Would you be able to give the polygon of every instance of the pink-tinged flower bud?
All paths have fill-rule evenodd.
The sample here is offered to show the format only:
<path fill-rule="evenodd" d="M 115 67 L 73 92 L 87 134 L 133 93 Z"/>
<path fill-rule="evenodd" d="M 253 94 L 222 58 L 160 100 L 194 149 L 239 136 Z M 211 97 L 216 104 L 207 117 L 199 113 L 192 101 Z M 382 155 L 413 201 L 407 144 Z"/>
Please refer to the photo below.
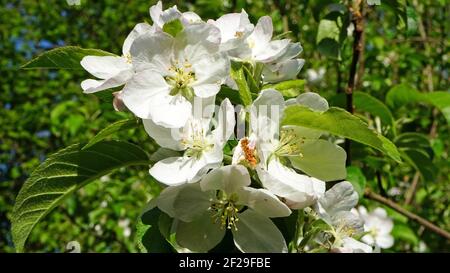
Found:
<path fill-rule="evenodd" d="M 112 93 L 114 97 L 113 102 L 113 106 L 116 111 L 119 111 L 117 112 L 128 110 L 123 102 L 121 94 L 122 92 L 120 91 Z"/>

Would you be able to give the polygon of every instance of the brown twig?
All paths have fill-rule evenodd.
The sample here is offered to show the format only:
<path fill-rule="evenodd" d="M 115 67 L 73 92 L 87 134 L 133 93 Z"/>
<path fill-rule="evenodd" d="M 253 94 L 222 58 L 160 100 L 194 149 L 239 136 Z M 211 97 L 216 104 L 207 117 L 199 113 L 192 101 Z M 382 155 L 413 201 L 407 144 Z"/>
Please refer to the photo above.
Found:
<path fill-rule="evenodd" d="M 407 190 L 405 200 L 405 205 L 410 205 L 414 199 L 416 193 L 419 180 L 420 176 L 420 172 L 416 172 L 413 178 L 410 188 Z"/>
<path fill-rule="evenodd" d="M 427 220 L 405 209 L 393 201 L 382 196 L 374 192 L 367 188 L 365 191 L 364 196 L 369 199 L 376 201 L 393 209 L 403 215 L 414 221 L 415 221 L 429 230 L 449 240 L 450 240 L 450 233 Z"/>
<path fill-rule="evenodd" d="M 352 14 L 352 22 L 354 26 L 353 37 L 354 37 L 353 46 L 353 53 L 352 60 L 350 68 L 349 78 L 345 92 L 346 92 L 346 110 L 351 113 L 354 114 L 353 97 L 353 91 L 355 87 L 356 83 L 356 78 L 357 68 L 361 53 L 363 49 L 362 36 L 364 30 L 362 9 L 363 5 L 361 1 L 356 1 L 354 6 L 349 8 Z M 347 160 L 346 164 L 349 165 L 351 164 L 351 141 L 346 138 L 344 147 L 347 154 Z"/>

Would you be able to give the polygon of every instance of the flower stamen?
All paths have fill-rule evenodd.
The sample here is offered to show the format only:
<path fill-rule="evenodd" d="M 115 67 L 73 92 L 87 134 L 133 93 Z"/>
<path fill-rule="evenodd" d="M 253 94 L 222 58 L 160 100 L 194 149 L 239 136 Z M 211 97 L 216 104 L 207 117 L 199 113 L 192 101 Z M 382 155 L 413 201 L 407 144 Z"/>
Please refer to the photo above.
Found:
<path fill-rule="evenodd" d="M 235 194 L 230 195 L 228 199 L 226 194 L 221 191 L 218 193 L 223 197 L 216 200 L 211 199 L 211 205 L 209 209 L 213 214 L 212 216 L 213 222 L 220 225 L 221 229 L 225 228 L 230 229 L 234 228 L 235 232 L 238 230 L 236 224 L 239 220 L 238 214 L 239 210 L 235 203 L 238 200 Z"/>
<path fill-rule="evenodd" d="M 240 143 L 241 147 L 244 154 L 245 161 L 249 164 L 251 168 L 255 168 L 258 162 L 258 161 L 255 148 L 250 147 L 249 139 L 247 138 L 245 138 L 240 141 Z"/>
<path fill-rule="evenodd" d="M 275 150 L 274 154 L 278 156 L 298 156 L 303 157 L 303 155 L 301 151 L 301 147 L 304 142 L 304 138 L 299 137 L 293 130 L 289 129 L 288 130 L 284 130 L 281 134 L 280 141 L 278 146 Z"/>
<path fill-rule="evenodd" d="M 167 83 L 172 86 L 172 91 L 171 89 L 170 95 L 174 96 L 180 94 L 187 98 L 189 100 L 193 98 L 193 91 L 190 86 L 196 79 L 194 71 L 192 69 L 192 65 L 186 59 L 181 66 L 179 61 L 174 61 L 172 66 L 168 69 L 169 75 L 165 77 Z"/>

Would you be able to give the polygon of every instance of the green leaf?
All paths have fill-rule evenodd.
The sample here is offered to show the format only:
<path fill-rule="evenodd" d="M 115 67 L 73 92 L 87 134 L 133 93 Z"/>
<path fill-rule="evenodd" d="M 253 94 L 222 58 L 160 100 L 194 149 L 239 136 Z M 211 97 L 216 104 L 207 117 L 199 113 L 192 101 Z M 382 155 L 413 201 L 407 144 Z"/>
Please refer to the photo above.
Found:
<path fill-rule="evenodd" d="M 405 161 L 407 163 L 420 173 L 424 181 L 428 181 L 433 182 L 435 178 L 438 171 L 437 167 L 433 163 L 433 150 L 431 144 L 426 135 L 421 134 L 417 133 L 405 133 L 400 135 L 395 139 L 395 143 L 399 149 L 402 157 Z"/>
<path fill-rule="evenodd" d="M 365 186 L 367 181 L 366 178 L 362 172 L 361 169 L 355 166 L 351 166 L 347 167 L 347 176 L 346 180 L 350 182 L 353 186 L 354 190 L 358 193 L 359 197 L 362 198 L 364 194 L 364 192 Z"/>
<path fill-rule="evenodd" d="M 446 119 L 450 125 L 450 92 L 441 91 L 437 91 L 428 93 L 423 93 L 418 91 L 407 84 L 401 84 L 393 87 L 389 90 L 386 96 L 386 101 L 387 105 L 393 109 L 408 105 L 412 103 L 423 103 L 430 104 L 439 109 Z"/>
<path fill-rule="evenodd" d="M 408 225 L 400 223 L 395 223 L 395 224 L 391 233 L 395 240 L 402 240 L 410 243 L 414 245 L 416 245 L 419 243 L 419 239 L 415 233 Z"/>
<path fill-rule="evenodd" d="M 244 68 L 244 72 L 246 79 L 246 81 L 249 87 L 251 93 L 257 94 L 260 91 L 258 83 L 257 83 L 253 77 L 253 73 L 251 72 L 250 71 L 247 66 L 241 66 Z"/>
<path fill-rule="evenodd" d="M 421 93 L 425 101 L 439 109 L 446 119 L 449 124 L 450 124 L 450 92 L 440 91 L 434 91 L 436 92 L 426 93 Z"/>
<path fill-rule="evenodd" d="M 324 112 L 316 112 L 306 107 L 295 105 L 293 105 L 286 108 L 282 125 L 295 125 L 328 132 L 332 134 L 347 138 L 360 143 L 367 145 L 380 151 L 386 154 L 396 161 L 401 162 L 400 155 L 395 145 L 389 140 L 368 127 L 362 120 L 355 116 L 340 108 L 332 107 L 328 110 Z"/>
<path fill-rule="evenodd" d="M 375 117 L 379 117 L 382 124 L 387 127 L 393 130 L 395 136 L 395 125 L 393 116 L 391 112 L 387 106 L 383 102 L 372 96 L 368 94 L 363 92 L 358 91 L 353 93 L 353 102 L 355 107 L 355 111 L 360 112 L 365 112 L 369 113 Z M 339 94 L 333 98 L 333 104 L 341 107 L 345 107 L 345 94 Z"/>
<path fill-rule="evenodd" d="M 219 103 L 225 99 L 228 98 L 233 105 L 241 104 L 242 103 L 239 92 L 238 90 L 235 90 L 227 86 L 223 85 L 220 90 L 216 97 L 219 101 Z"/>
<path fill-rule="evenodd" d="M 318 30 L 316 38 L 317 48 L 321 54 L 333 59 L 341 60 L 341 46 L 346 38 L 347 34 L 347 28 L 349 24 L 346 7 L 341 5 L 335 5 L 340 8 L 340 10 L 331 12 L 321 19 L 319 23 Z"/>
<path fill-rule="evenodd" d="M 170 253 L 175 252 L 173 248 L 160 231 L 159 223 L 162 215 L 165 215 L 158 208 L 153 206 L 152 202 L 150 202 L 149 206 L 146 207 L 140 217 L 136 226 L 136 242 L 139 250 L 144 253 Z"/>
<path fill-rule="evenodd" d="M 346 175 L 345 163 L 346 159 L 346 152 L 341 147 L 326 140 L 320 139 L 309 140 L 305 139 L 302 145 L 302 156 L 290 156 L 289 158 L 293 167 L 300 170 L 309 175 L 324 181 L 330 181 L 344 179 Z"/>
<path fill-rule="evenodd" d="M 127 130 L 132 128 L 136 128 L 139 124 L 138 119 L 137 121 L 134 117 L 129 119 L 125 119 L 111 124 L 102 130 L 87 143 L 83 149 L 87 149 L 88 148 L 109 136 L 116 133 L 120 131 Z"/>
<path fill-rule="evenodd" d="M 22 252 L 26 241 L 34 226 L 54 208 L 62 202 L 69 195 L 95 179 L 119 168 L 132 165 L 148 165 L 148 156 L 142 149 L 133 144 L 120 141 L 103 141 L 95 144 L 89 148 L 82 149 L 84 145 L 80 144 L 76 144 L 68 147 L 50 156 L 37 168 L 33 172 L 21 189 L 16 199 L 12 215 L 12 236 L 17 251 Z"/>
<path fill-rule="evenodd" d="M 313 16 L 316 22 L 319 22 L 322 14 L 327 13 L 334 9 L 336 9 L 336 6 L 340 5 L 343 6 L 336 0 L 315 0 L 311 2 Z"/>
<path fill-rule="evenodd" d="M 174 37 L 183 30 L 183 25 L 179 19 L 177 19 L 170 22 L 164 24 L 163 29 L 163 31 L 173 36 Z"/>
<path fill-rule="evenodd" d="M 397 27 L 401 29 L 407 27 L 407 20 L 406 5 L 405 0 L 385 0 L 381 1 L 381 7 L 385 7 L 392 11 L 393 11 L 396 16 L 397 22 Z"/>
<path fill-rule="evenodd" d="M 383 124 L 395 130 L 394 119 L 391 112 L 387 106 L 383 102 L 372 96 L 366 93 L 360 92 L 359 91 L 354 93 L 354 104 L 358 112 L 359 111 L 364 111 L 369 113 L 375 116 L 378 116 Z"/>
<path fill-rule="evenodd" d="M 301 79 L 296 79 L 294 80 L 290 80 L 275 84 L 269 84 L 264 86 L 263 89 L 274 89 L 278 91 L 282 94 L 285 99 L 294 98 L 301 94 L 304 90 L 305 80 Z"/>
<path fill-rule="evenodd" d="M 241 101 L 244 106 L 247 106 L 252 104 L 252 95 L 246 80 L 243 65 L 242 63 L 233 62 L 231 66 L 231 75 L 232 77 L 235 81 L 238 87 L 240 98 Z"/>
<path fill-rule="evenodd" d="M 406 26 L 407 32 L 407 36 L 411 36 L 417 33 L 418 25 L 418 16 L 414 8 L 410 7 L 406 7 L 406 15 L 407 21 Z"/>
<path fill-rule="evenodd" d="M 45 52 L 36 57 L 22 66 L 21 69 L 83 69 L 80 63 L 83 57 L 91 55 L 96 56 L 117 56 L 113 54 L 102 50 L 96 49 L 84 49 L 79 47 L 73 46 L 66 46 L 53 49 Z"/>

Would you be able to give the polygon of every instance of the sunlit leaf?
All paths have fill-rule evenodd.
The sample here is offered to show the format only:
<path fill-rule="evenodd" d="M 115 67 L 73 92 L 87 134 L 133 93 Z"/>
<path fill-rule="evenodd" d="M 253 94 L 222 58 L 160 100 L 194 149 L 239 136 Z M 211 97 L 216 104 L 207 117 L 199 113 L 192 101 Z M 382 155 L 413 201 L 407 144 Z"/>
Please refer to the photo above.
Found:
<path fill-rule="evenodd" d="M 113 54 L 102 50 L 96 49 L 86 49 L 74 46 L 66 46 L 57 48 L 47 51 L 36 57 L 21 67 L 23 69 L 83 69 L 80 63 L 83 57 L 91 55 L 96 56 L 116 56 Z"/>

